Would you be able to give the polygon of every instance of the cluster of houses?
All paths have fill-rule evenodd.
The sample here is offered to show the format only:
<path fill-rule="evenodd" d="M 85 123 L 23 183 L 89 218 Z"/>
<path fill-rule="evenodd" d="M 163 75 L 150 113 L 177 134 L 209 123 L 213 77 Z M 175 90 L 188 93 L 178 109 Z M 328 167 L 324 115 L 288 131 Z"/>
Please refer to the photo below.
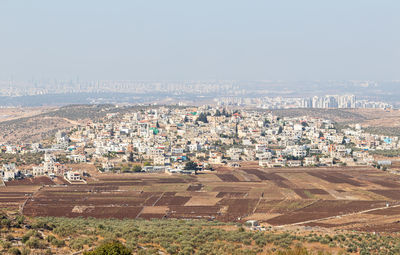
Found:
<path fill-rule="evenodd" d="M 400 148 L 399 137 L 390 137 L 366 133 L 359 124 L 339 131 L 332 121 L 320 118 L 304 117 L 278 117 L 264 111 L 248 110 L 229 110 L 219 107 L 203 106 L 201 107 L 158 107 L 138 109 L 124 114 L 110 114 L 100 121 L 77 126 L 67 132 L 57 132 L 54 143 L 50 148 L 43 148 L 40 143 L 27 146 L 4 145 L 0 147 L 3 153 L 17 153 L 46 151 L 43 163 L 30 169 L 31 176 L 46 175 L 66 175 L 68 171 L 63 164 L 57 162 L 54 152 L 62 152 L 71 163 L 93 163 L 102 171 L 111 171 L 121 164 L 129 162 L 144 165 L 142 170 L 150 172 L 182 172 L 187 161 L 195 161 L 201 169 L 207 169 L 214 165 L 240 166 L 242 161 L 258 161 L 261 167 L 287 167 L 344 165 L 353 166 L 374 164 L 374 158 L 369 152 L 375 150 L 392 150 Z M 15 178 L 9 173 L 16 170 L 12 166 L 2 166 L 3 179 Z"/>
<path fill-rule="evenodd" d="M 55 155 L 51 153 L 45 153 L 43 163 L 29 167 L 23 167 L 19 168 L 15 163 L 5 164 L 0 168 L 0 173 L 2 177 L 3 181 L 9 181 L 15 179 L 19 179 L 28 177 L 47 176 L 51 178 L 54 178 L 58 176 L 64 177 L 68 181 L 78 181 L 82 180 L 83 171 L 74 171 L 67 168 L 65 164 L 58 162 Z"/>

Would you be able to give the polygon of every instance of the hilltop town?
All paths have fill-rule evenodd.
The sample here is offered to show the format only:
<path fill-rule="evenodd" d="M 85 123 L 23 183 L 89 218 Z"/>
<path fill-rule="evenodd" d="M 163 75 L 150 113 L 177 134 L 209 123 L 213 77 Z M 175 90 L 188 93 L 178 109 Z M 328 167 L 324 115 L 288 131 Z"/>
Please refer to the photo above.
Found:
<path fill-rule="evenodd" d="M 397 151 L 400 146 L 398 137 L 373 134 L 366 132 L 359 123 L 339 128 L 335 122 L 327 119 L 311 117 L 278 117 L 267 111 L 229 109 L 221 107 L 204 106 L 200 107 L 154 107 L 133 109 L 127 112 L 107 113 L 104 118 L 77 125 L 63 131 L 58 131 L 50 143 L 12 144 L 5 144 L 1 146 L 2 155 L 18 155 L 18 161 L 13 157 L 3 157 L 1 173 L 4 181 L 36 176 L 64 177 L 71 181 L 80 180 L 85 173 L 84 168 L 74 167 L 73 173 L 68 165 L 75 164 L 83 164 L 92 165 L 98 172 L 161 172 L 189 174 L 204 170 L 211 170 L 219 166 L 239 167 L 246 162 L 257 162 L 259 166 L 267 168 L 290 167 L 374 166 L 385 170 L 393 163 L 388 160 L 376 160 L 376 152 Z M 35 162 L 23 160 L 28 157 L 36 158 Z"/>

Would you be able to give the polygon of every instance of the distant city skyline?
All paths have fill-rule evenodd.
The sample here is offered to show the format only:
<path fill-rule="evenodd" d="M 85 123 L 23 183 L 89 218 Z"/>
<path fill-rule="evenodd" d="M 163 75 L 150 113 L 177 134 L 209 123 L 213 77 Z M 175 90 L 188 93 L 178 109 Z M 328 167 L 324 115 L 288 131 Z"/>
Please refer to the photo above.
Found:
<path fill-rule="evenodd" d="M 289 81 L 306 80 L 400 80 L 400 33 L 396 33 L 400 25 L 400 1 L 391 0 L 319 1 L 315 0 L 295 1 L 279 1 L 257 0 L 249 2 L 232 0 L 210 1 L 156 1 L 120 0 L 116 1 L 94 0 L 80 1 L 76 0 L 62 1 L 40 0 L 35 1 L 19 0 L 2 0 L 0 4 L 0 80 L 7 80 L 11 78 L 18 80 L 39 79 L 74 79 L 79 76 L 83 80 L 285 80 Z"/>
<path fill-rule="evenodd" d="M 238 106 L 246 106 L 269 109 L 292 108 L 384 108 L 399 107 L 400 103 L 398 99 L 400 94 L 397 89 L 400 85 L 400 81 L 377 82 L 373 81 L 319 81 L 297 82 L 273 81 L 237 81 L 233 80 L 195 81 L 141 81 L 119 80 L 64 80 L 48 79 L 46 80 L 30 80 L 26 81 L 6 80 L 0 80 L 0 106 L 30 106 L 53 105 L 80 104 L 88 103 L 95 104 L 109 103 L 114 104 L 124 103 L 133 104 L 182 104 L 186 105 L 214 103 Z"/>

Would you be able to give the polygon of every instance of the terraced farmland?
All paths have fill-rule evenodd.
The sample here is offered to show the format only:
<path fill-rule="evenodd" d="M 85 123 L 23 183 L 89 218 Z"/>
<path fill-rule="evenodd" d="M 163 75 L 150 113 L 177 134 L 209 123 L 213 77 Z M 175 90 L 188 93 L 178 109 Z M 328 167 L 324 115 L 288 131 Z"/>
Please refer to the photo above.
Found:
<path fill-rule="evenodd" d="M 184 175 L 152 174 L 126 174 L 114 175 L 100 174 L 86 180 L 87 184 L 66 184 L 57 179 L 53 180 L 43 177 L 35 179 L 9 182 L 4 187 L 0 187 L 0 203 L 2 207 L 19 206 L 24 214 L 30 216 L 57 216 L 76 217 L 161 219 L 166 218 L 192 218 L 215 219 L 223 221 L 245 221 L 249 219 L 258 219 L 263 225 L 280 226 L 302 225 L 376 231 L 386 230 L 382 226 L 392 224 L 390 231 L 399 230 L 400 206 L 400 177 L 372 168 L 299 168 L 263 169 L 251 164 L 244 167 L 234 169 L 220 168 L 215 171 L 190 176 Z"/>

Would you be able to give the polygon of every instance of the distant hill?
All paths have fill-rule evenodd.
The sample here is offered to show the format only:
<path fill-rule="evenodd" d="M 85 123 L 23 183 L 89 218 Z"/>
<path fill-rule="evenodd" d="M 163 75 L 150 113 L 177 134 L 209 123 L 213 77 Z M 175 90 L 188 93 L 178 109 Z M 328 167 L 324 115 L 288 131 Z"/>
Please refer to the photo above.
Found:
<path fill-rule="evenodd" d="M 25 142 L 23 143 L 37 142 L 53 136 L 59 130 L 64 130 L 81 123 L 86 123 L 89 121 L 97 121 L 105 117 L 110 113 L 119 113 L 123 114 L 136 109 L 145 109 L 152 106 L 126 106 L 120 107 L 110 104 L 102 104 L 98 105 L 88 104 L 78 104 L 76 105 L 69 105 L 54 109 L 54 107 L 48 110 L 38 114 L 26 117 L 17 118 L 3 121 L 0 121 L 0 143 L 14 143 Z M 176 106 L 165 106 L 168 107 L 178 107 Z"/>
<path fill-rule="evenodd" d="M 324 118 L 332 120 L 336 122 L 345 123 L 363 122 L 363 121 L 367 120 L 367 117 L 361 114 L 360 114 L 353 110 L 349 109 L 312 109 L 303 108 L 299 109 L 282 109 L 270 110 L 275 115 L 283 117 L 294 117 L 309 116 L 313 117 Z"/>
<path fill-rule="evenodd" d="M 81 122 L 84 122 L 89 120 L 94 121 L 105 117 L 109 113 L 127 110 L 129 108 L 119 108 L 113 105 L 70 105 L 32 116 L 19 118 L 0 122 L 0 142 L 11 142 L 15 143 L 22 142 L 36 142 L 51 137 L 59 130 L 67 129 Z"/>

